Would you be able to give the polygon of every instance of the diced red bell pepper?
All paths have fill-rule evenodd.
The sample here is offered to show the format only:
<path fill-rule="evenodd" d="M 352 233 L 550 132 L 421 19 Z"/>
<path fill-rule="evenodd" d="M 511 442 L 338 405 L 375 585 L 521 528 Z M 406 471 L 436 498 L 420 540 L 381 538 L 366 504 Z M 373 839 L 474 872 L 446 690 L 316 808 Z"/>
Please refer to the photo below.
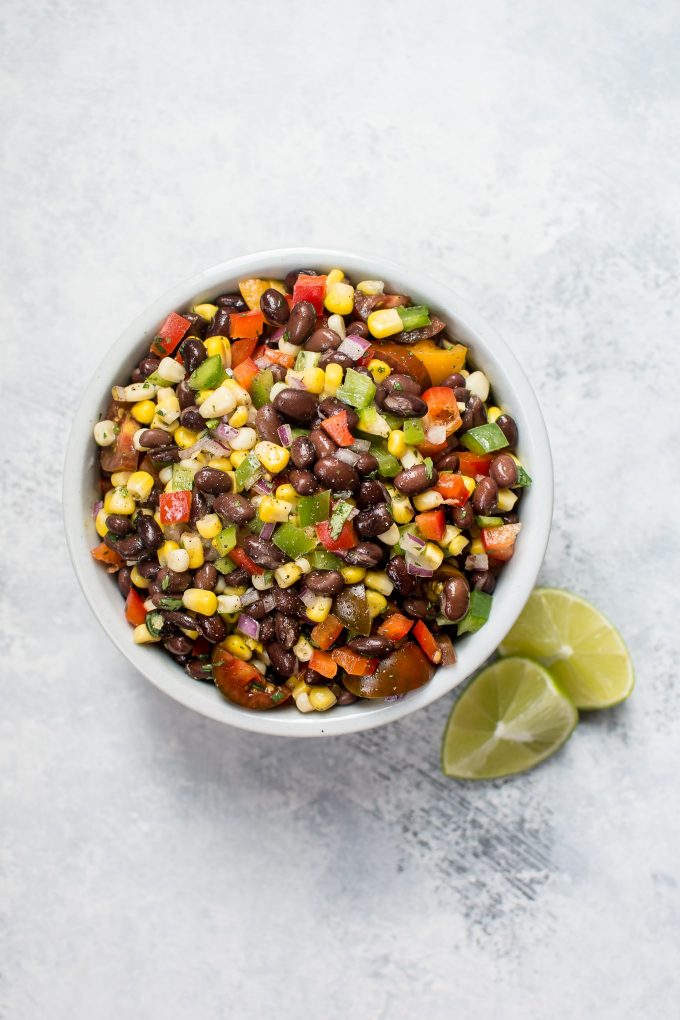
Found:
<path fill-rule="evenodd" d="M 161 493 L 159 498 L 160 514 L 162 524 L 170 524 L 184 522 L 188 522 L 190 517 L 191 503 L 191 490 L 182 490 L 175 492 Z"/>
<path fill-rule="evenodd" d="M 245 339 L 238 340 L 231 344 L 231 367 L 234 369 L 247 359 L 252 357 L 255 350 L 258 345 L 258 341 L 257 337 L 253 337 Z"/>
<path fill-rule="evenodd" d="M 447 437 L 460 428 L 462 421 L 453 389 L 449 387 L 432 387 L 423 393 L 422 398 L 428 406 L 428 426 L 445 426 Z"/>
<path fill-rule="evenodd" d="M 143 600 L 135 590 L 131 589 L 127 597 L 125 605 L 125 615 L 126 619 L 131 625 L 135 627 L 145 622 L 146 616 L 146 612 Z"/>
<path fill-rule="evenodd" d="M 308 664 L 311 669 L 325 677 L 331 679 L 336 675 L 338 666 L 330 654 L 326 652 L 318 650 L 314 650 Z"/>
<path fill-rule="evenodd" d="M 250 339 L 257 338 L 263 332 L 264 326 L 264 318 L 261 311 L 255 310 L 241 313 L 231 313 L 229 316 L 229 335 L 230 339 Z"/>
<path fill-rule="evenodd" d="M 473 478 L 479 475 L 489 475 L 490 465 L 494 455 L 490 454 L 479 454 L 464 450 L 456 450 L 459 460 L 459 472 Z"/>
<path fill-rule="evenodd" d="M 415 519 L 417 526 L 423 537 L 429 540 L 440 542 L 444 536 L 446 525 L 444 510 L 440 508 L 435 510 L 420 513 L 416 515 Z"/>
<path fill-rule="evenodd" d="M 418 620 L 413 629 L 413 634 L 425 654 L 433 664 L 437 665 L 442 661 L 442 651 L 433 635 L 422 620 Z"/>
<path fill-rule="evenodd" d="M 118 552 L 109 548 L 103 541 L 91 550 L 91 554 L 94 559 L 107 565 L 108 566 L 119 567 L 123 566 L 124 562 L 122 558 Z"/>
<path fill-rule="evenodd" d="M 513 555 L 517 536 L 521 528 L 521 523 L 515 523 L 498 527 L 481 529 L 481 539 L 488 556 L 498 561 L 508 561 Z"/>
<path fill-rule="evenodd" d="M 463 480 L 462 475 L 450 472 L 441 472 L 439 476 L 437 484 L 435 488 L 447 500 L 451 500 L 454 506 L 463 506 L 468 501 L 470 494 Z"/>
<path fill-rule="evenodd" d="M 359 676 L 372 675 L 376 670 L 379 664 L 379 660 L 367 657 L 356 653 L 348 647 L 344 647 L 335 650 L 331 653 L 333 660 L 346 672 L 355 676 Z"/>
<path fill-rule="evenodd" d="M 329 521 L 324 521 L 316 524 L 316 532 L 319 539 L 326 549 L 330 551 L 337 551 L 351 549 L 358 545 L 358 540 L 353 526 L 351 521 L 346 521 L 341 532 L 336 539 L 331 536 Z"/>
<path fill-rule="evenodd" d="M 259 374 L 259 369 L 252 359 L 248 357 L 234 368 L 234 379 L 245 389 L 249 391 L 255 377 Z"/>
<path fill-rule="evenodd" d="M 348 427 L 348 417 L 347 412 L 343 410 L 325 419 L 321 423 L 322 427 L 339 447 L 350 447 L 355 441 Z"/>
<path fill-rule="evenodd" d="M 343 625 L 337 617 L 331 613 L 323 622 L 318 624 L 312 629 L 311 634 L 312 641 L 321 649 L 325 651 L 333 645 L 343 630 Z"/>
<path fill-rule="evenodd" d="M 399 613 L 393 613 L 386 618 L 381 624 L 378 629 L 378 634 L 388 638 L 396 642 L 406 636 L 414 625 L 414 621 Z"/>
<path fill-rule="evenodd" d="M 266 357 L 272 362 L 281 365 L 286 368 L 292 368 L 295 362 L 295 356 L 286 353 L 279 350 L 270 348 L 266 352 Z"/>
<path fill-rule="evenodd" d="M 191 325 L 190 321 L 172 311 L 163 322 L 152 342 L 150 349 L 152 353 L 162 358 L 172 353 L 177 347 Z"/>
<path fill-rule="evenodd" d="M 323 315 L 326 280 L 326 275 L 315 276 L 301 275 L 298 276 L 293 292 L 293 305 L 303 301 L 308 301 L 313 305 L 318 315 Z"/>
<path fill-rule="evenodd" d="M 260 575 L 264 573 L 264 569 L 258 565 L 247 555 L 243 549 L 237 547 L 228 554 L 229 558 L 233 562 L 239 567 L 242 567 L 252 575 Z"/>

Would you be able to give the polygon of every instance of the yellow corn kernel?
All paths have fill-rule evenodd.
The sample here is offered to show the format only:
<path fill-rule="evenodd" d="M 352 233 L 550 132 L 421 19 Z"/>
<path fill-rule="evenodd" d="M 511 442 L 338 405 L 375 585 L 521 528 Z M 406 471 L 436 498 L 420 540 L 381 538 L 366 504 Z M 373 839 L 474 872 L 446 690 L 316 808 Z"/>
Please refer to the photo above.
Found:
<path fill-rule="evenodd" d="M 166 540 L 160 547 L 157 552 L 158 561 L 161 566 L 167 566 L 167 560 L 168 554 L 174 550 L 179 549 L 179 544 L 172 540 Z"/>
<path fill-rule="evenodd" d="M 150 580 L 146 579 L 139 573 L 137 565 L 132 567 L 130 577 L 132 584 L 141 589 L 146 589 L 150 587 Z"/>
<path fill-rule="evenodd" d="M 153 419 L 156 409 L 156 404 L 151 400 L 143 400 L 138 402 L 132 407 L 131 412 L 132 416 L 141 424 L 150 424 Z"/>
<path fill-rule="evenodd" d="M 488 408 L 487 413 L 487 420 L 491 423 L 495 423 L 502 414 L 502 410 L 498 406 L 493 406 Z"/>
<path fill-rule="evenodd" d="M 288 449 L 282 446 L 266 441 L 257 444 L 254 449 L 256 455 L 265 469 L 275 474 L 285 469 L 288 464 L 290 457 L 290 453 Z"/>
<path fill-rule="evenodd" d="M 184 427 L 180 426 L 176 431 L 174 436 L 175 442 L 181 449 L 187 449 L 194 445 L 197 442 L 199 434 Z"/>
<path fill-rule="evenodd" d="M 206 590 L 194 588 L 189 588 L 183 594 L 182 599 L 184 606 L 189 610 L 207 616 L 213 615 L 217 609 L 217 597 L 214 592 Z"/>
<path fill-rule="evenodd" d="M 252 659 L 252 651 L 241 636 L 236 634 L 231 634 L 223 643 L 226 650 L 239 659 L 246 661 Z"/>
<path fill-rule="evenodd" d="M 237 407 L 237 408 L 229 419 L 229 425 L 235 428 L 240 428 L 246 425 L 248 418 L 248 411 L 246 406 L 242 405 Z"/>
<path fill-rule="evenodd" d="M 475 479 L 470 476 L 465 475 L 461 475 L 464 484 L 468 491 L 471 496 L 474 491 L 476 487 L 476 483 Z"/>
<path fill-rule="evenodd" d="M 204 564 L 204 552 L 201 538 L 197 533 L 187 532 L 180 537 L 181 544 L 188 554 L 189 558 L 189 569 L 197 569 Z"/>
<path fill-rule="evenodd" d="M 308 695 L 309 701 L 315 711 L 323 712 L 331 708 L 337 702 L 337 697 L 330 688 L 322 686 L 312 686 Z"/>
<path fill-rule="evenodd" d="M 460 534 L 449 544 L 447 552 L 451 556 L 457 556 L 461 554 L 468 544 L 468 540 L 464 535 Z"/>
<path fill-rule="evenodd" d="M 413 504 L 419 512 L 424 512 L 435 509 L 443 503 L 444 499 L 442 495 L 437 490 L 429 489 L 413 497 Z"/>
<path fill-rule="evenodd" d="M 366 599 L 369 615 L 372 619 L 376 617 L 387 608 L 387 600 L 382 594 L 374 590 L 366 590 Z"/>
<path fill-rule="evenodd" d="M 458 528 L 452 525 L 446 525 L 444 535 L 441 541 L 442 546 L 447 547 L 461 534 L 461 529 Z"/>
<path fill-rule="evenodd" d="M 288 521 L 290 516 L 294 508 L 292 503 L 269 496 L 265 496 L 262 500 L 258 509 L 258 513 L 259 519 L 265 523 L 276 523 Z"/>
<path fill-rule="evenodd" d="M 160 639 L 151 635 L 144 622 L 135 628 L 133 632 L 133 642 L 136 644 L 159 643 Z"/>
<path fill-rule="evenodd" d="M 388 364 L 379 359 L 372 359 L 368 364 L 368 369 L 372 376 L 374 383 L 378 384 L 386 379 L 390 375 L 392 370 Z"/>
<path fill-rule="evenodd" d="M 194 306 L 192 310 L 196 314 L 207 321 L 210 321 L 215 315 L 219 307 L 210 303 L 203 303 Z"/>
<path fill-rule="evenodd" d="M 117 487 L 108 491 L 104 498 L 104 509 L 107 514 L 112 514 L 131 515 L 136 509 L 134 498 L 127 491 L 126 487 Z"/>
<path fill-rule="evenodd" d="M 280 588 L 288 588 L 297 582 L 302 575 L 301 569 L 293 562 L 289 562 L 274 570 L 274 578 Z"/>
<path fill-rule="evenodd" d="M 95 519 L 95 529 L 98 535 L 102 538 L 107 534 L 108 530 L 106 523 L 107 514 L 103 507 L 98 512 Z"/>
<path fill-rule="evenodd" d="M 137 471 L 132 473 L 127 483 L 127 488 L 130 495 L 136 500 L 144 502 L 148 499 L 154 484 L 154 479 L 152 475 L 145 471 Z"/>
<path fill-rule="evenodd" d="M 216 335 L 208 338 L 204 343 L 206 352 L 209 357 L 219 355 L 224 363 L 225 357 L 225 348 L 222 336 Z"/>
<path fill-rule="evenodd" d="M 498 510 L 503 513 L 506 513 L 512 510 L 518 498 L 517 494 L 508 488 L 501 488 L 498 490 L 497 503 Z"/>
<path fill-rule="evenodd" d="M 301 694 L 309 694 L 311 687 L 304 681 L 297 681 L 293 683 L 292 689 L 292 693 L 294 700 Z M 295 680 L 292 677 L 291 680 Z"/>
<path fill-rule="evenodd" d="M 248 455 L 248 451 L 233 451 L 230 456 L 231 465 L 234 470 L 246 459 Z"/>
<path fill-rule="evenodd" d="M 470 548 L 470 554 L 475 555 L 481 555 L 486 553 L 486 550 L 480 538 L 474 538 L 471 543 Z"/>
<path fill-rule="evenodd" d="M 196 522 L 196 528 L 200 536 L 205 539 L 213 539 L 222 531 L 222 522 L 218 515 L 213 513 L 205 516 Z"/>
<path fill-rule="evenodd" d="M 224 472 L 228 472 L 232 470 L 233 466 L 233 461 L 231 456 L 219 456 L 211 458 L 208 462 L 208 467 L 215 468 Z"/>
<path fill-rule="evenodd" d="M 395 496 L 391 502 L 391 509 L 393 518 L 396 524 L 407 524 L 412 520 L 414 513 L 410 500 L 407 496 Z"/>
<path fill-rule="evenodd" d="M 119 471 L 111 474 L 111 484 L 115 487 L 121 487 L 126 485 L 132 473 L 128 471 Z"/>
<path fill-rule="evenodd" d="M 345 277 L 344 271 L 338 268 L 334 268 L 327 274 L 326 281 L 326 291 L 330 287 L 336 284 L 344 281 Z"/>
<path fill-rule="evenodd" d="M 326 287 L 326 292 L 324 302 L 325 308 L 333 314 L 348 315 L 352 313 L 354 306 L 354 289 L 352 285 L 346 283 L 338 282 Z"/>
<path fill-rule="evenodd" d="M 402 321 L 395 307 L 390 309 L 382 309 L 371 313 L 368 317 L 367 324 L 371 335 L 378 339 L 382 339 L 403 331 Z"/>
<path fill-rule="evenodd" d="M 403 430 L 394 430 L 390 432 L 387 444 L 388 452 L 399 459 L 405 454 L 407 448 Z"/>
<path fill-rule="evenodd" d="M 383 571 L 367 571 L 364 582 L 366 587 L 383 595 L 389 597 L 393 590 L 394 586 L 387 574 Z"/>
<path fill-rule="evenodd" d="M 196 402 L 199 406 L 215 394 L 215 389 L 205 389 L 197 392 L 196 398 Z"/>
<path fill-rule="evenodd" d="M 437 570 L 441 564 L 444 558 L 444 553 L 440 546 L 432 542 L 427 542 L 425 548 L 420 555 L 422 559 L 423 565 L 432 570 Z"/>
<path fill-rule="evenodd" d="M 362 293 L 368 295 L 376 295 L 384 293 L 384 281 L 378 280 L 363 280 L 358 283 L 356 289 Z"/>
<path fill-rule="evenodd" d="M 314 394 L 319 394 L 323 392 L 325 385 L 325 373 L 324 369 L 317 367 L 305 369 L 302 380 L 308 391 Z"/>
<path fill-rule="evenodd" d="M 298 495 L 293 487 L 289 482 L 278 486 L 275 492 L 275 498 L 289 502 L 296 502 L 298 498 Z"/>
<path fill-rule="evenodd" d="M 357 566 L 345 566 L 340 568 L 340 571 L 346 584 L 356 584 L 363 580 L 366 575 L 366 568 Z"/>
<path fill-rule="evenodd" d="M 162 522 L 160 512 L 158 509 L 153 515 L 154 519 L 159 526 L 161 526 Z"/>
<path fill-rule="evenodd" d="M 325 380 L 324 389 L 328 394 L 333 395 L 341 384 L 343 376 L 343 370 L 341 365 L 335 364 L 329 364 L 325 370 Z"/>
<path fill-rule="evenodd" d="M 329 614 L 332 607 L 333 601 L 331 597 L 325 596 L 317 596 L 311 606 L 307 607 L 306 612 L 308 619 L 315 623 L 321 623 L 325 621 Z"/>
<path fill-rule="evenodd" d="M 248 636 L 243 636 L 244 642 L 249 649 L 254 652 L 262 653 L 264 650 L 264 646 L 260 642 L 253 638 Z"/>

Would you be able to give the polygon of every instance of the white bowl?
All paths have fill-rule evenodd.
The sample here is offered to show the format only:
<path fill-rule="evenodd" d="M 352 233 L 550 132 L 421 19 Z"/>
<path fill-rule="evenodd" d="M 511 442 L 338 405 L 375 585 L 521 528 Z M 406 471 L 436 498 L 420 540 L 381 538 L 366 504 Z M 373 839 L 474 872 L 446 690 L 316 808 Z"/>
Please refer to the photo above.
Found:
<path fill-rule="evenodd" d="M 514 623 L 529 596 L 541 566 L 550 531 L 553 496 L 552 460 L 546 429 L 534 392 L 513 353 L 478 314 L 445 286 L 414 270 L 403 268 L 385 260 L 330 249 L 291 248 L 252 254 L 224 262 L 174 287 L 139 316 L 112 345 L 85 390 L 70 433 L 65 462 L 63 502 L 66 535 L 72 561 L 83 592 L 100 624 L 125 656 L 145 677 L 176 701 L 214 720 L 256 732 L 291 737 L 345 734 L 382 725 L 412 713 L 445 694 L 476 671 L 495 650 Z M 307 266 L 326 271 L 340 265 L 352 279 L 384 279 L 391 290 L 407 293 L 418 303 L 425 303 L 445 318 L 458 339 L 470 346 L 473 363 L 488 374 L 497 400 L 517 421 L 520 436 L 518 453 L 534 481 L 521 500 L 522 531 L 515 556 L 505 567 L 497 585 L 490 619 L 481 630 L 457 642 L 457 664 L 439 669 L 430 683 L 395 702 L 362 700 L 326 713 L 300 714 L 293 705 L 265 712 L 248 711 L 226 701 L 213 686 L 191 680 L 171 658 L 152 646 L 135 646 L 115 581 L 91 558 L 90 549 L 98 542 L 91 513 L 92 503 L 99 498 L 97 449 L 92 438 L 93 425 L 108 407 L 111 385 L 125 383 L 167 313 L 237 288 L 239 279 L 254 276 L 281 278 L 292 269 Z"/>

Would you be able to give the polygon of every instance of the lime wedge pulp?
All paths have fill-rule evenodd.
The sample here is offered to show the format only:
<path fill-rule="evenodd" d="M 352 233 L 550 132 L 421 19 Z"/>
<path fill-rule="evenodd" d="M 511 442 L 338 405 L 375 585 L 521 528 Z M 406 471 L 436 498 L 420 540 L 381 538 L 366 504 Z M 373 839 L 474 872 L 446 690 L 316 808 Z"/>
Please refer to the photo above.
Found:
<path fill-rule="evenodd" d="M 533 767 L 554 753 L 568 738 L 578 722 L 578 712 L 547 671 L 536 663 L 524 658 L 508 658 L 497 662 L 481 672 L 465 690 L 454 706 L 445 731 L 442 749 L 442 770 L 446 775 L 462 779 L 492 779 L 524 771 Z"/>
<path fill-rule="evenodd" d="M 582 598 L 565 590 L 550 588 L 535 588 L 521 615 L 499 648 L 501 656 L 528 656 L 545 666 L 578 708 L 587 710 L 611 707 L 627 698 L 634 686 L 634 676 L 631 658 L 619 633 L 601 613 Z"/>

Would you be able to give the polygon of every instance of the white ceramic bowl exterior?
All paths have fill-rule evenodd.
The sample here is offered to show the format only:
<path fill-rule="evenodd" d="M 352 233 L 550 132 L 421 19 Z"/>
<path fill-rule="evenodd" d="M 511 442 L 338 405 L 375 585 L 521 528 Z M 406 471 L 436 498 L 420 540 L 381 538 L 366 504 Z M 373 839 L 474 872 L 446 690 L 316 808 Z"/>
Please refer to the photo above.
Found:
<path fill-rule="evenodd" d="M 103 628 L 130 662 L 156 686 L 182 704 L 212 719 L 244 729 L 273 735 L 301 737 L 344 734 L 385 724 L 427 705 L 469 677 L 492 654 L 516 620 L 533 587 L 543 559 L 551 525 L 553 493 L 552 461 L 546 429 L 537 400 L 525 375 L 511 351 L 482 318 L 446 287 L 418 273 L 383 260 L 330 249 L 292 248 L 253 254 L 224 262 L 172 288 L 136 319 L 112 345 L 87 387 L 70 433 L 65 462 L 63 501 L 66 534 L 73 565 L 86 598 Z M 471 347 L 471 360 L 489 376 L 496 399 L 517 421 L 520 439 L 518 453 L 534 481 L 521 500 L 522 531 L 514 558 L 505 566 L 495 592 L 491 617 L 480 631 L 456 643 L 457 664 L 437 670 L 432 682 L 396 702 L 363 700 L 325 713 L 300 714 L 293 705 L 265 712 L 248 711 L 226 701 L 213 686 L 191 680 L 172 659 L 153 646 L 135 646 L 116 583 L 89 554 L 98 541 L 90 508 L 98 497 L 98 450 L 92 437 L 93 425 L 107 409 L 112 384 L 123 383 L 148 347 L 160 323 L 169 312 L 238 288 L 238 280 L 252 276 L 282 278 L 290 270 L 307 265 L 324 272 L 338 265 L 353 279 L 384 279 L 390 291 L 408 293 L 416 303 L 425 303 L 444 318 L 457 339 Z"/>

